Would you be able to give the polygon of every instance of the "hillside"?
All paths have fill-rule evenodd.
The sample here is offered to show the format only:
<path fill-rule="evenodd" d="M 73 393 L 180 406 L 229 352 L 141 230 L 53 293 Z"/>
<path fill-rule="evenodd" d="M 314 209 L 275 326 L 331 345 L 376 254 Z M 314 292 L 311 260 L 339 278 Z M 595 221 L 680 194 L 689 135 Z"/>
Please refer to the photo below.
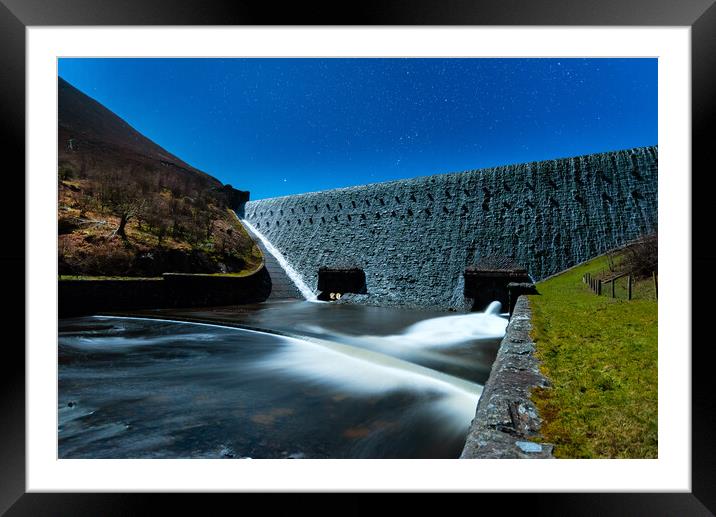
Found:
<path fill-rule="evenodd" d="M 248 192 L 242 192 L 191 166 L 145 137 L 116 115 L 60 78 L 58 93 L 58 259 L 60 275 L 127 276 L 154 276 L 166 272 L 210 273 L 240 273 L 255 269 L 261 262 L 261 253 L 232 213 L 248 200 Z"/>
<path fill-rule="evenodd" d="M 570 269 L 537 284 L 539 295 L 529 296 L 533 311 L 533 336 L 542 371 L 550 380 L 550 387 L 536 389 L 531 396 L 543 419 L 540 441 L 555 444 L 555 456 L 562 458 L 656 458 L 658 454 L 658 303 L 652 273 L 657 271 L 657 238 L 655 234 L 613 252 Z M 583 275 L 588 274 L 595 278 L 609 278 L 621 272 L 635 275 L 634 296 L 628 301 L 622 278 L 613 299 L 609 285 L 599 297 L 583 281 Z"/>

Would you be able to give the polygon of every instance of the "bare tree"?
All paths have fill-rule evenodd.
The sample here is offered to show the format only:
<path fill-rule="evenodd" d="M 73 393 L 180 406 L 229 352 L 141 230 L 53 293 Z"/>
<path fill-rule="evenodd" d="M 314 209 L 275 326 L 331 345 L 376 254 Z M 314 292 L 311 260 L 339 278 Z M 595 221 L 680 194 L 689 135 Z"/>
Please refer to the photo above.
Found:
<path fill-rule="evenodd" d="M 140 190 L 134 182 L 124 180 L 120 174 L 115 173 L 108 176 L 107 180 L 103 183 L 102 188 L 101 196 L 103 204 L 112 211 L 112 213 L 120 218 L 118 226 L 109 237 L 120 236 L 123 240 L 127 240 L 126 231 L 126 226 L 129 221 L 139 216 L 144 210 L 147 204 L 146 199 L 142 194 Z"/>
<path fill-rule="evenodd" d="M 126 240 L 127 238 L 125 231 L 126 224 L 133 218 L 137 217 L 141 213 L 144 208 L 146 203 L 145 199 L 133 199 L 120 204 L 117 207 L 120 217 L 120 222 L 114 234 L 119 235 L 122 239 Z"/>

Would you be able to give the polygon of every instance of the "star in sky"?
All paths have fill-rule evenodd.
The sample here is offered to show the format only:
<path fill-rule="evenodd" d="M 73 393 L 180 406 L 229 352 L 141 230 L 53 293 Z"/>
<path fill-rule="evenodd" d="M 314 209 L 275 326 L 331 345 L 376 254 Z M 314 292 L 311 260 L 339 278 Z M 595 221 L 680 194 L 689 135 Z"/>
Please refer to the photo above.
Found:
<path fill-rule="evenodd" d="M 367 59 L 127 59 L 61 58 L 58 74 L 83 91 L 87 92 L 152 140 L 196 167 L 238 188 L 249 190 L 254 199 L 410 177 L 657 144 L 657 59 L 419 59 L 415 58 Z"/>

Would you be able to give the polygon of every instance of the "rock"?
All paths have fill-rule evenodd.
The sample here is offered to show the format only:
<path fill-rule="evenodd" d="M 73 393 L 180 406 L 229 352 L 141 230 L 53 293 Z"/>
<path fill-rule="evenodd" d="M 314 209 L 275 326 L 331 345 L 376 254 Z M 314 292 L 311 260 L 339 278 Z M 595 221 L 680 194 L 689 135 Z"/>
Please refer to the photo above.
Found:
<path fill-rule="evenodd" d="M 542 452 L 543 448 L 542 445 L 532 442 L 518 441 L 514 443 L 521 450 L 526 453 L 537 453 Z"/>

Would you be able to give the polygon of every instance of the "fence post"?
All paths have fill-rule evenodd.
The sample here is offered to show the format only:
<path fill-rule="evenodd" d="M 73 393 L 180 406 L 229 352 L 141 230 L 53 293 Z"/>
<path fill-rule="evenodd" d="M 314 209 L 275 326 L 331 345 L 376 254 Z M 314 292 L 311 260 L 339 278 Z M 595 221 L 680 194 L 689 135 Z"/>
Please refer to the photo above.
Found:
<path fill-rule="evenodd" d="M 615 298 L 615 281 L 616 280 L 612 279 L 611 284 L 611 297 L 614 298 Z"/>
<path fill-rule="evenodd" d="M 658 299 L 658 288 L 657 277 L 655 271 L 652 273 L 654 286 L 655 294 L 655 298 Z"/>
<path fill-rule="evenodd" d="M 600 278 L 597 282 L 597 295 L 601 295 L 602 291 L 602 281 Z"/>
<path fill-rule="evenodd" d="M 628 300 L 631 300 L 632 298 L 632 277 L 633 276 L 629 275 L 628 276 L 627 294 Z"/>

